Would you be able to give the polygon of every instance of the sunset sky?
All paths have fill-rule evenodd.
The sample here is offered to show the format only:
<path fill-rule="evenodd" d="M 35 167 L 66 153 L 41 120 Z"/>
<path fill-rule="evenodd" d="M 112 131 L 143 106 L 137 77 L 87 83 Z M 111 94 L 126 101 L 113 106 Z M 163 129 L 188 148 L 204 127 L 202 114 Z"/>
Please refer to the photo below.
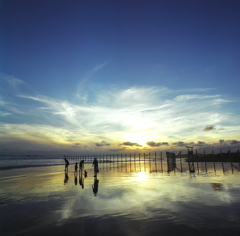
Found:
<path fill-rule="evenodd" d="M 240 1 L 234 0 L 89 0 L 2 0 L 0 6 L 1 10 L 0 81 L 0 153 L 37 153 L 66 154 L 140 152 L 185 150 L 187 145 L 193 145 L 195 150 L 229 149 L 237 150 L 240 146 Z"/>

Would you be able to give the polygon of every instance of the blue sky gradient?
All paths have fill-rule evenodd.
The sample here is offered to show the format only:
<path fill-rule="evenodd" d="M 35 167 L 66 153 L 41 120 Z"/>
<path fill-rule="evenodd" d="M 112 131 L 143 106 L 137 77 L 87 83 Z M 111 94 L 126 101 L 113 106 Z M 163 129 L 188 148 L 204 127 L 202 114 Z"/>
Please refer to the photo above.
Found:
<path fill-rule="evenodd" d="M 170 150 L 184 149 L 186 144 L 191 144 L 197 149 L 214 149 L 227 148 L 236 149 L 240 147 L 240 117 L 239 106 L 240 64 L 240 1 L 218 0 L 189 0 L 149 1 L 141 0 L 115 1 L 39 0 L 3 0 L 1 6 L 1 26 L 0 123 L 1 153 L 19 152 L 40 153 L 89 153 Z"/>

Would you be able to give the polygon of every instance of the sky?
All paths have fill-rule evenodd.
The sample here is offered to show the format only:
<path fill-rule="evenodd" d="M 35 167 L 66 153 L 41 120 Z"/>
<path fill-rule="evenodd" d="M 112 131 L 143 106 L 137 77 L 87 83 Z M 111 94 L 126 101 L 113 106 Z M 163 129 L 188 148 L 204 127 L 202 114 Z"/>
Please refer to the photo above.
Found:
<path fill-rule="evenodd" d="M 90 0 L 86 1 L 74 0 L 2 0 L 0 4 L 1 13 L 0 62 L 0 153 L 5 154 L 17 153 L 34 154 L 78 155 L 87 154 L 169 151 L 186 150 L 186 145 L 194 146 L 194 150 L 237 150 L 240 146 L 240 98 L 239 94 L 240 80 L 240 0 L 232 0 Z"/>

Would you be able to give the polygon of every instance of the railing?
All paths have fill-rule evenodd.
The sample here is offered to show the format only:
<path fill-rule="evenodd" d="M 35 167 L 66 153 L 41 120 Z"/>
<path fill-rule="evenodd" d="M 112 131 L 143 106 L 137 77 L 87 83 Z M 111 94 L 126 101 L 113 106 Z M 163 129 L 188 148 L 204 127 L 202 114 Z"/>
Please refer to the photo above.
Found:
<path fill-rule="evenodd" d="M 183 172 L 189 171 L 189 173 L 200 173 L 201 171 L 208 172 L 209 168 L 213 168 L 213 171 L 216 172 L 216 162 L 219 169 L 219 164 L 221 164 L 221 168 L 225 173 L 226 169 L 226 166 L 230 166 L 232 171 L 240 169 L 240 155 L 239 150 L 233 154 L 229 151 L 225 153 L 220 152 L 215 155 L 213 151 L 207 155 L 205 152 L 201 153 L 196 152 L 190 156 L 187 154 L 183 154 L 180 151 L 176 156 L 174 152 L 167 152 L 165 157 L 162 152 L 156 153 L 156 152 L 151 155 L 151 153 L 145 154 L 146 153 L 140 154 L 133 153 L 127 154 L 117 154 L 95 155 L 87 155 L 69 156 L 65 155 L 64 157 L 68 159 L 72 163 L 80 162 L 81 160 L 85 160 L 85 164 L 90 163 L 97 157 L 99 163 L 104 169 L 104 166 L 115 167 L 123 166 L 124 163 L 128 163 L 127 164 L 131 170 L 132 166 L 140 168 L 147 169 L 151 172 Z M 223 164 L 228 162 L 230 165 Z"/>

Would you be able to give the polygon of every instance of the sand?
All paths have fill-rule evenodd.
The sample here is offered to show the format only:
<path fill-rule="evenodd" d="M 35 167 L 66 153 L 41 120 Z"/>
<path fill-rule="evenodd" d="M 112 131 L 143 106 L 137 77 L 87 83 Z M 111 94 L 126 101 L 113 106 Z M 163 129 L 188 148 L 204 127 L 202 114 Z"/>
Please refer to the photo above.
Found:
<path fill-rule="evenodd" d="M 64 166 L 40 167 L 5 170 L 0 171 L 0 223 L 0 235 L 108 235 L 213 235 L 236 235 L 240 233 L 240 207 L 239 198 L 240 188 L 238 171 L 232 174 L 230 171 L 223 174 L 221 170 L 215 172 L 209 168 L 207 173 L 198 173 L 190 176 L 187 172 L 173 172 L 169 173 L 154 172 L 150 173 L 149 166 L 120 166 L 108 164 L 104 166 L 100 163 L 100 172 L 97 178 L 93 178 L 93 170 L 91 165 L 85 165 L 88 175 L 79 182 L 79 173 L 75 174 L 73 164 L 69 168 L 68 176 L 65 175 Z"/>

